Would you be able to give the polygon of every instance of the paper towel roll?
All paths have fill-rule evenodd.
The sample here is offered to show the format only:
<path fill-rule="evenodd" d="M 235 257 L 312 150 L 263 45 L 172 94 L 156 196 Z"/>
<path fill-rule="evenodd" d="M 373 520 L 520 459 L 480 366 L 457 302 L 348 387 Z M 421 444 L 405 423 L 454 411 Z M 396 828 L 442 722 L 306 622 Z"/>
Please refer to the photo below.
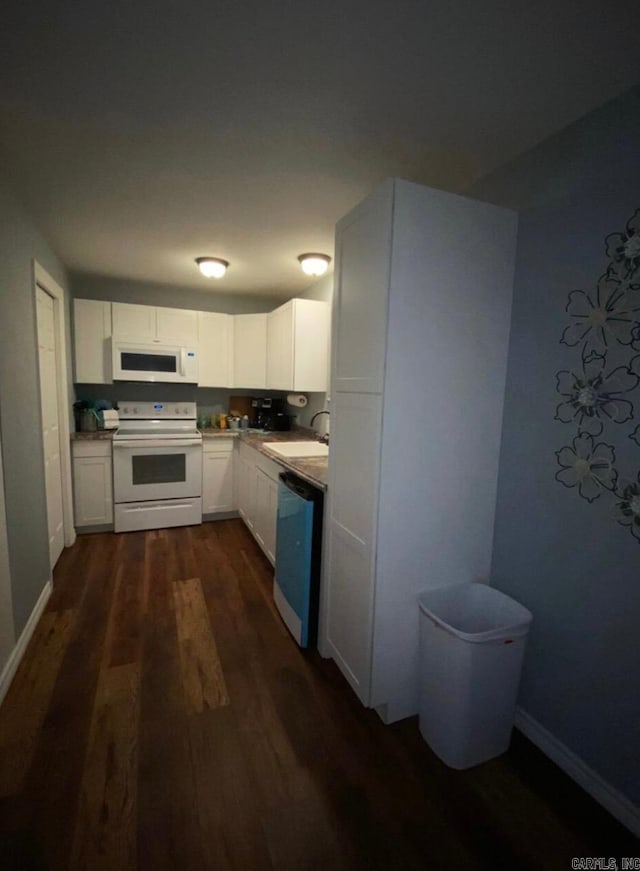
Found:
<path fill-rule="evenodd" d="M 302 394 L 289 394 L 287 397 L 287 403 L 292 406 L 299 408 L 303 408 L 307 405 L 308 401 L 306 395 Z"/>

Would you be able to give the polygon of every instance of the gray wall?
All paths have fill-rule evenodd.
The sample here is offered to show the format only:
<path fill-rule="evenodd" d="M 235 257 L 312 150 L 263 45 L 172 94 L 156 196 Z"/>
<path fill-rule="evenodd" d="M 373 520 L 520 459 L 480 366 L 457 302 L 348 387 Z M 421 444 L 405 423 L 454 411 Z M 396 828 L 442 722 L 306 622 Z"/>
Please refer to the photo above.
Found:
<path fill-rule="evenodd" d="M 111 278 L 81 273 L 73 273 L 70 278 L 72 295 L 76 298 L 96 299 L 128 303 L 154 305 L 234 314 L 270 311 L 286 301 L 279 297 L 235 295 L 214 289 L 199 291 L 192 288 L 182 288 L 174 286 Z M 215 287 L 214 282 L 210 281 L 210 287 Z"/>
<path fill-rule="evenodd" d="M 16 637 L 20 634 L 50 574 L 40 410 L 35 308 L 32 259 L 36 258 L 60 285 L 66 288 L 67 280 L 64 268 L 17 200 L 6 179 L 0 175 L 0 413 L 12 596 Z"/>
<path fill-rule="evenodd" d="M 521 209 L 510 351 L 506 392 L 492 573 L 494 585 L 530 607 L 535 617 L 518 700 L 522 708 L 614 787 L 636 803 L 640 798 L 640 760 L 637 731 L 640 720 L 640 660 L 637 641 L 640 622 L 640 545 L 614 518 L 614 496 L 605 492 L 591 504 L 556 481 L 556 451 L 571 443 L 578 427 L 553 420 L 560 397 L 556 392 L 556 371 L 580 368 L 580 349 L 559 344 L 563 328 L 570 321 L 565 309 L 569 292 L 581 288 L 592 294 L 607 264 L 604 236 L 624 229 L 625 222 L 640 206 L 640 90 L 636 89 L 564 131 L 472 189 L 475 195 Z M 599 441 L 616 445 L 619 472 L 634 479 L 640 467 L 640 449 L 627 436 L 640 421 L 640 387 L 630 397 L 636 406 L 635 420 L 622 426 L 607 422 Z M 630 348 L 614 342 L 608 354 L 606 371 L 629 360 Z"/>

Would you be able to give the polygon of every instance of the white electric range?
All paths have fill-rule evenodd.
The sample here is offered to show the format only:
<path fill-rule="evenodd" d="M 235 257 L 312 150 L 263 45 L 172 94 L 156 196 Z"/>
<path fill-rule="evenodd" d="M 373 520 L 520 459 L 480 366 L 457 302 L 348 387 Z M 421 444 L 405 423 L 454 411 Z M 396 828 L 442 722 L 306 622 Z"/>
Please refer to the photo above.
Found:
<path fill-rule="evenodd" d="M 195 403 L 133 402 L 121 402 L 119 413 L 120 425 L 113 439 L 114 501 L 114 530 L 118 532 L 197 524 L 202 522 L 202 436 L 196 427 L 197 412 Z"/>

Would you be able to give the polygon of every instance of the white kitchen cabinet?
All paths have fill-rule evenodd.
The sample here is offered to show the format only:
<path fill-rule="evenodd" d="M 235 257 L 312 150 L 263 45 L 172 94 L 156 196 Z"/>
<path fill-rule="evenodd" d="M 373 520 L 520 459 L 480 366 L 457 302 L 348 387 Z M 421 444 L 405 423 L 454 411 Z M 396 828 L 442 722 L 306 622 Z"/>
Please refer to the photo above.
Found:
<path fill-rule="evenodd" d="M 225 314 L 212 312 L 198 312 L 198 337 L 199 355 L 198 386 L 207 387 L 233 387 L 233 316 Z"/>
<path fill-rule="evenodd" d="M 254 536 L 272 565 L 275 565 L 278 488 L 278 480 L 273 478 L 261 468 L 257 467 L 254 480 L 255 494 Z"/>
<path fill-rule="evenodd" d="M 156 310 L 154 306 L 120 303 L 113 302 L 112 306 L 113 338 L 129 342 L 153 342 L 156 338 Z"/>
<path fill-rule="evenodd" d="M 233 438 L 217 437 L 213 439 L 203 439 L 203 462 L 202 511 L 204 515 L 209 515 L 230 512 L 234 510 L 233 454 Z"/>
<path fill-rule="evenodd" d="M 259 545 L 273 566 L 275 563 L 278 490 L 278 478 L 282 470 L 279 465 L 245 444 L 239 443 L 237 458 L 237 478 L 238 510 Z"/>
<path fill-rule="evenodd" d="M 76 528 L 113 525 L 112 445 L 110 440 L 87 440 L 72 442 L 72 456 L 75 524 Z"/>
<path fill-rule="evenodd" d="M 233 315 L 234 327 L 233 350 L 233 386 L 239 388 L 266 389 L 266 384 L 267 313 Z"/>
<path fill-rule="evenodd" d="M 418 712 L 418 595 L 424 588 L 489 579 L 515 252 L 516 215 L 511 211 L 398 180 L 389 180 L 337 225 L 333 341 L 331 436 L 321 646 L 322 652 L 333 657 L 363 703 L 390 721 Z"/>
<path fill-rule="evenodd" d="M 267 318 L 267 388 L 273 389 L 315 392 L 326 392 L 327 386 L 326 378 L 329 322 L 329 307 L 326 302 L 306 299 L 293 299 L 271 312 Z"/>
<path fill-rule="evenodd" d="M 198 312 L 190 310 L 164 307 L 156 307 L 156 340 L 162 343 L 190 347 L 195 347 L 198 343 Z"/>
<path fill-rule="evenodd" d="M 113 335 L 118 340 L 130 342 L 155 342 L 183 346 L 196 346 L 198 341 L 198 313 L 192 310 L 122 303 L 112 303 Z"/>
<path fill-rule="evenodd" d="M 73 327 L 74 339 L 75 383 L 105 384 L 112 383 L 111 372 L 112 368 L 111 355 L 111 303 L 98 300 L 73 299 Z"/>

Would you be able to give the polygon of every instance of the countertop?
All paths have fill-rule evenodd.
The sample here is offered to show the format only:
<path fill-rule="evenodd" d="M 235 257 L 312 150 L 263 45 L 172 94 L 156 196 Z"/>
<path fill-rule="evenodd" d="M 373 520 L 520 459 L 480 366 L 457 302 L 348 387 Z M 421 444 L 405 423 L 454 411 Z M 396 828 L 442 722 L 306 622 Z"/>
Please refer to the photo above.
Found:
<path fill-rule="evenodd" d="M 323 490 L 327 490 L 328 461 L 326 457 L 293 458 L 285 459 L 271 452 L 268 448 L 264 447 L 265 442 L 282 441 L 305 441 L 317 439 L 317 433 L 311 430 L 300 428 L 285 432 L 266 432 L 258 430 L 237 430 L 209 428 L 201 430 L 204 439 L 227 438 L 241 438 L 243 442 L 255 449 L 284 468 L 292 471 L 311 484 Z M 100 430 L 93 432 L 77 432 L 71 433 L 71 439 L 79 441 L 92 440 L 112 440 L 116 430 Z"/>
<path fill-rule="evenodd" d="M 91 432 L 73 432 L 69 435 L 72 441 L 81 441 L 104 440 L 112 440 L 116 430 L 99 430 Z"/>
<path fill-rule="evenodd" d="M 272 452 L 264 446 L 266 442 L 282 441 L 287 442 L 317 440 L 317 433 L 312 430 L 300 428 L 285 432 L 266 432 L 259 430 L 221 430 L 212 428 L 201 430 L 204 439 L 220 437 L 230 437 L 241 438 L 243 442 L 261 453 L 284 468 L 294 472 L 309 483 L 325 491 L 327 487 L 328 469 L 328 457 L 290 458 L 286 459 Z"/>

